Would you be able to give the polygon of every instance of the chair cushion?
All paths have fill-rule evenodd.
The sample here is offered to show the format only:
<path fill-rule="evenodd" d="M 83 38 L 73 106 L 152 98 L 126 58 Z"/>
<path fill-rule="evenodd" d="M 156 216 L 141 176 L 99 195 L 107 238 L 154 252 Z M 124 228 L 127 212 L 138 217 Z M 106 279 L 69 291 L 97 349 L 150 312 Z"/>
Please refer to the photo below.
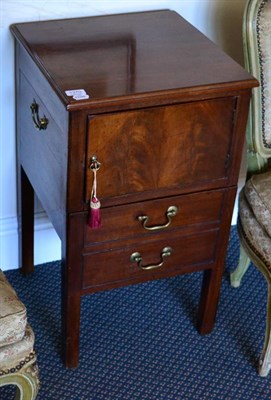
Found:
<path fill-rule="evenodd" d="M 241 225 L 244 236 L 250 247 L 257 256 L 261 259 L 271 273 L 271 239 L 266 231 L 262 226 L 257 220 L 244 194 L 244 189 L 240 192 L 239 201 L 239 222 Z"/>
<path fill-rule="evenodd" d="M 34 342 L 35 339 L 33 331 L 30 325 L 28 323 L 25 330 L 24 337 L 20 341 L 15 343 L 9 344 L 1 348 L 0 349 L 0 371 L 10 369 L 16 367 L 23 366 L 22 360 L 27 362 L 31 352 L 33 352 Z"/>
<path fill-rule="evenodd" d="M 252 176 L 252 178 L 246 183 L 244 192 L 246 199 L 250 206 L 253 212 L 255 217 L 264 230 L 266 230 L 267 234 L 271 237 L 271 171 L 266 173 Z"/>
<path fill-rule="evenodd" d="M 25 334 L 26 322 L 27 322 L 26 309 L 23 303 L 17 297 L 16 293 L 7 280 L 5 276 L 1 270 L 0 272 L 0 348 L 9 344 L 22 340 Z"/>

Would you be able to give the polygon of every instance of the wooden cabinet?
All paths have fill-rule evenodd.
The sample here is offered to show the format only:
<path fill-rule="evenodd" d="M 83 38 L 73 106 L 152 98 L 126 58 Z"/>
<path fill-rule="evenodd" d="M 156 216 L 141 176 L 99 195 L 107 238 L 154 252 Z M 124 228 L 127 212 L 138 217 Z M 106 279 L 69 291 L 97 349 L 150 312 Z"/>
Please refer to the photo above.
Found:
<path fill-rule="evenodd" d="M 135 283 L 204 270 L 198 317 L 199 333 L 210 333 L 214 324 L 235 196 L 251 90 L 258 82 L 175 12 L 165 10 L 150 12 L 16 24 L 10 27 L 16 39 L 17 112 L 17 127 L 19 194 L 21 201 L 21 266 L 24 273 L 33 271 L 33 194 L 36 193 L 62 241 L 62 306 L 64 361 L 66 366 L 75 367 L 79 359 L 80 301 L 82 295 Z M 101 164 L 97 174 L 97 194 L 101 203 L 102 226 L 94 231 L 87 224 L 94 174 L 91 165 L 94 155 Z"/>

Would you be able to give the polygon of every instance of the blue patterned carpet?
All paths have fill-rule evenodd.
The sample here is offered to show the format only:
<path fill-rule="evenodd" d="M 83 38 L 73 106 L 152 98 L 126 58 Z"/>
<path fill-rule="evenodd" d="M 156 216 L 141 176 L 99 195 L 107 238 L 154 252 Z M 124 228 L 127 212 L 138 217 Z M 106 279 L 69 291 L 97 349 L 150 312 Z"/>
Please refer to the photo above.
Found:
<path fill-rule="evenodd" d="M 240 289 L 232 289 L 229 284 L 229 272 L 236 264 L 238 257 L 238 241 L 235 229 L 232 229 L 216 325 L 212 333 L 206 336 L 200 336 L 194 327 L 201 282 L 201 272 L 99 293 L 83 298 L 82 305 L 81 348 L 81 360 L 79 368 L 75 370 L 66 370 L 62 365 L 59 353 L 60 345 L 60 263 L 56 262 L 36 267 L 34 275 L 24 278 L 16 271 L 8 271 L 6 275 L 27 307 L 28 317 L 36 335 L 36 347 L 42 385 L 37 400 L 194 400 L 271 400 L 271 375 L 266 378 L 259 377 L 256 370 L 258 358 L 262 349 L 265 324 L 266 286 L 264 278 L 254 267 L 250 267 Z M 9 400 L 9 388 L 1 388 L 0 399 Z"/>

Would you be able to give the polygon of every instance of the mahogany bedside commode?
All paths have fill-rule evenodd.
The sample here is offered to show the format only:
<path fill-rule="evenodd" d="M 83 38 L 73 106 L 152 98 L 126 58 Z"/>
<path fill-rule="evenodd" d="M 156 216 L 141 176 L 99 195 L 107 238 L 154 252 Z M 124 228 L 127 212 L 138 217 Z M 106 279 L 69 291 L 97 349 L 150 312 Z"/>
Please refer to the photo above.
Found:
<path fill-rule="evenodd" d="M 258 82 L 198 31 L 175 12 L 164 10 L 149 12 L 14 24 L 11 29 L 16 39 L 17 117 L 18 156 L 21 208 L 21 266 L 24 273 L 33 271 L 33 238 L 34 190 L 62 241 L 62 303 L 64 362 L 67 367 L 77 367 L 79 358 L 80 300 L 83 295 L 127 285 L 202 270 L 204 274 L 198 317 L 198 330 L 202 335 L 212 330 L 215 318 L 236 190 L 251 91 Z M 101 226 L 93 230 L 88 224 L 89 206 L 95 174 L 97 179 L 97 196 L 101 203 Z"/>

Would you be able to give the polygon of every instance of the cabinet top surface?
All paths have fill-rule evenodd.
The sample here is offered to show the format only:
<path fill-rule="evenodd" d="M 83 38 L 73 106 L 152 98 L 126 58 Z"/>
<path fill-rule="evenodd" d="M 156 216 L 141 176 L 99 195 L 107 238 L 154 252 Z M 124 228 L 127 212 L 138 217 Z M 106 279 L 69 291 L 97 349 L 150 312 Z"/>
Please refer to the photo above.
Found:
<path fill-rule="evenodd" d="M 11 26 L 11 30 L 18 41 L 23 45 L 39 67 L 66 106 L 71 109 L 84 108 L 103 101 L 114 102 L 124 98 L 132 99 L 158 96 L 162 97 L 174 93 L 180 96 L 184 93 L 199 93 L 200 91 L 246 89 L 257 85 L 257 81 L 206 37 L 176 13 L 168 10 L 159 11 L 57 20 L 43 21 L 15 24 Z M 76 100 L 66 94 L 67 90 L 84 89 L 90 99 Z"/>

